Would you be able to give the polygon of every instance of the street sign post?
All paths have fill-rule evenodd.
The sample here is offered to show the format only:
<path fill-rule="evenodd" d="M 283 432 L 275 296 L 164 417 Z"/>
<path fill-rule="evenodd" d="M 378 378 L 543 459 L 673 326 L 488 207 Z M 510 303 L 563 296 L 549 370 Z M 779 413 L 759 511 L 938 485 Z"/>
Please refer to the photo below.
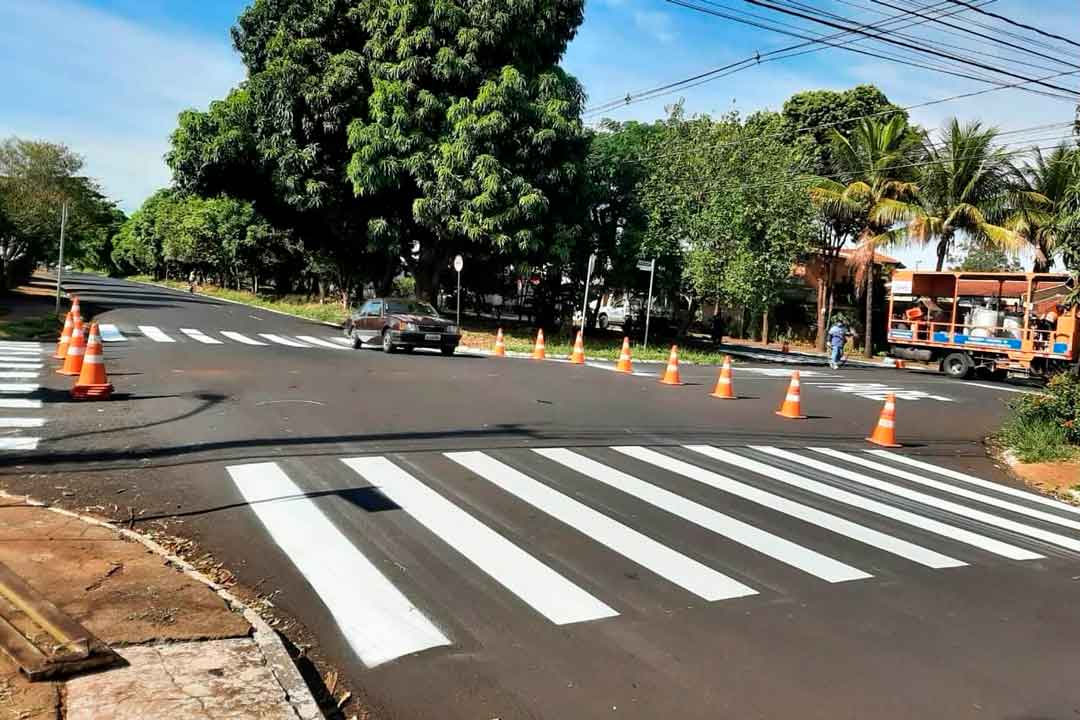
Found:
<path fill-rule="evenodd" d="M 455 256 L 453 263 L 453 266 L 457 274 L 457 291 L 456 314 L 456 323 L 460 332 L 461 323 L 460 319 L 461 299 L 461 274 L 463 267 L 463 258 L 460 254 Z"/>
<path fill-rule="evenodd" d="M 651 302 L 653 289 L 656 264 L 655 258 L 650 261 L 638 261 L 637 268 L 642 271 L 649 271 L 650 275 L 648 295 L 646 307 L 646 319 L 643 349 L 647 349 L 648 342 L 649 326 L 651 314 Z"/>
<path fill-rule="evenodd" d="M 58 316 L 60 312 L 61 300 L 62 277 L 64 262 L 64 247 L 66 224 L 68 216 L 68 206 L 66 202 L 62 204 L 61 217 L 61 223 L 59 245 L 59 254 L 57 268 L 55 311 Z"/>
<path fill-rule="evenodd" d="M 596 260 L 596 255 L 591 253 L 588 262 L 585 284 L 583 306 L 581 331 L 583 336 L 586 328 L 587 320 L 587 314 L 588 294 L 591 275 L 594 269 Z"/>

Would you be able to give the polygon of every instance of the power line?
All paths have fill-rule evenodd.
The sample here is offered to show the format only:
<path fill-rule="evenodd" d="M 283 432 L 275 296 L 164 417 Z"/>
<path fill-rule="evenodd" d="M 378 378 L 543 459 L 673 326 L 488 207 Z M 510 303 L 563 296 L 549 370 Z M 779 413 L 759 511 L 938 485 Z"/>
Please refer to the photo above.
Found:
<path fill-rule="evenodd" d="M 1080 42 L 1075 41 L 1063 36 L 1057 35 L 1033 26 L 1018 22 L 1002 15 L 988 11 L 982 9 L 962 0 L 949 0 L 955 4 L 959 5 L 983 15 L 1004 21 L 1010 25 L 1031 31 L 1043 36 L 1059 40 L 1080 48 Z"/>
<path fill-rule="evenodd" d="M 882 35 L 873 35 L 865 30 L 857 27 L 851 27 L 785 7 L 779 6 L 760 0 L 743 0 L 751 4 L 785 14 L 804 19 L 833 28 L 856 32 L 889 44 L 941 58 L 961 62 L 987 71 L 1029 81 L 1045 87 L 1074 95 L 1080 98 L 1080 93 L 1072 89 L 1036 80 L 974 60 L 960 58 L 928 47 L 919 47 Z"/>
<path fill-rule="evenodd" d="M 764 29 L 846 50 L 853 53 L 950 75 L 970 80 L 996 85 L 1002 85 L 1001 81 L 913 61 L 901 61 L 895 55 L 889 56 L 863 49 L 851 47 L 847 44 L 830 42 L 820 37 L 815 37 L 797 32 L 781 30 L 756 22 L 748 20 L 714 8 L 709 8 L 694 4 L 691 0 L 665 0 L 665 2 L 703 13 Z M 1021 87 L 1034 81 L 1029 80 L 1016 86 L 1028 92 L 1064 100 L 1072 104 L 1077 101 L 1073 95 L 1066 96 L 1037 89 Z M 863 32 L 852 27 L 851 32 Z"/>

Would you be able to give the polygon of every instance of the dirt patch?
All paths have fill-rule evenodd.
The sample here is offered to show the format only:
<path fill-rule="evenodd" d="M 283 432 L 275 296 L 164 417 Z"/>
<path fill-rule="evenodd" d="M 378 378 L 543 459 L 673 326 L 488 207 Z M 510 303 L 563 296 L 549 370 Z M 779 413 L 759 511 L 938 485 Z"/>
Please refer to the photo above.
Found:
<path fill-rule="evenodd" d="M 1067 462 L 1065 463 L 1018 463 L 1012 466 L 1013 471 L 1027 484 L 1040 490 L 1074 502 L 1080 502 L 1080 462 Z"/>

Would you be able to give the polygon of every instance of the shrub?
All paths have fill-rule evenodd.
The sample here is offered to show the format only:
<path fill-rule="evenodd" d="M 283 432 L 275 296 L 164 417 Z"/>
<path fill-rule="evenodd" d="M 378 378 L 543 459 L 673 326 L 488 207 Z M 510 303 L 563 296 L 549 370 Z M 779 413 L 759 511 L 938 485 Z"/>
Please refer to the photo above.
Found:
<path fill-rule="evenodd" d="M 1011 404 L 1012 414 L 1003 428 L 1002 439 L 1024 462 L 1035 462 L 1068 458 L 1073 455 L 1080 444 L 1080 378 L 1067 372 L 1054 376 L 1047 385 L 1045 393 L 1025 395 Z"/>

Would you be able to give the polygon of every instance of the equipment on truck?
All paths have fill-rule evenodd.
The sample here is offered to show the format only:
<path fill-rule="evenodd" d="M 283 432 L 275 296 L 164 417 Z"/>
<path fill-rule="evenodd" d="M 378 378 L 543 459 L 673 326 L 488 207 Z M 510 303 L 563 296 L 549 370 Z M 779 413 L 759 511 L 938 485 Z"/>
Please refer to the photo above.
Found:
<path fill-rule="evenodd" d="M 897 357 L 928 362 L 939 361 L 942 371 L 953 377 L 964 378 L 981 368 L 999 376 L 1022 377 L 1044 377 L 1077 364 L 1080 359 L 1080 314 L 1077 307 L 1066 308 L 1065 300 L 1074 288 L 1074 279 L 1067 274 L 1022 273 L 926 272 L 899 270 L 893 274 L 890 286 L 888 331 L 890 354 Z"/>

